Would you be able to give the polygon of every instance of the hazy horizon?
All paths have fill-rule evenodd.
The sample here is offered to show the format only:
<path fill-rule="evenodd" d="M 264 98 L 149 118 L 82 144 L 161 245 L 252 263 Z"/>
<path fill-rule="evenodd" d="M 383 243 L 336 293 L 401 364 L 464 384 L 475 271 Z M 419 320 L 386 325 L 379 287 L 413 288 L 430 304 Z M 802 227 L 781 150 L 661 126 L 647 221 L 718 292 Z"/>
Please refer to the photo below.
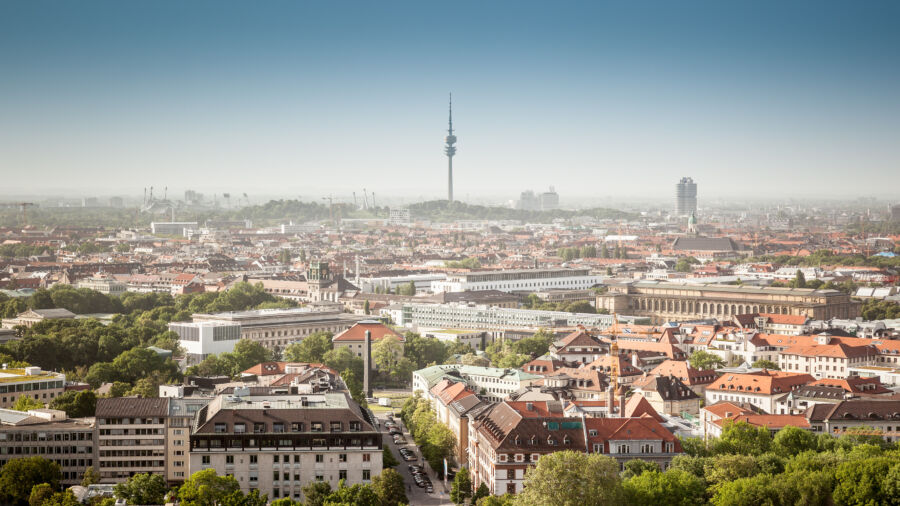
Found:
<path fill-rule="evenodd" d="M 0 4 L 0 162 L 4 195 L 141 195 L 144 187 L 168 188 L 180 199 L 185 188 L 204 192 L 315 198 L 332 192 L 347 201 L 364 189 L 390 199 L 434 200 L 446 195 L 446 163 L 441 144 L 447 128 L 447 93 L 453 91 L 458 153 L 454 160 L 455 196 L 463 201 L 513 200 L 524 190 L 544 191 L 554 185 L 562 200 L 615 201 L 633 197 L 671 199 L 680 176 L 695 178 L 701 203 L 734 196 L 756 199 L 876 196 L 889 199 L 900 181 L 900 98 L 898 92 L 900 32 L 894 28 L 900 5 L 893 2 L 755 2 L 742 5 L 709 1 L 641 3 L 399 3 L 79 2 L 31 1 Z"/>

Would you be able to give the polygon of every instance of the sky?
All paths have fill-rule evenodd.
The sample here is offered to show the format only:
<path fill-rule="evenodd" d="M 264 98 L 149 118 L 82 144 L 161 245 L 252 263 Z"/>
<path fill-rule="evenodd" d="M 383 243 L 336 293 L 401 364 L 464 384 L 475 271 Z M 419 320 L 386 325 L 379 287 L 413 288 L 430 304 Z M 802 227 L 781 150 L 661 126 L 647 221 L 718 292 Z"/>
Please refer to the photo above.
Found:
<path fill-rule="evenodd" d="M 446 163 L 442 143 L 446 134 L 448 93 L 452 92 L 458 152 L 454 160 L 455 195 L 466 200 L 486 195 L 514 198 L 523 190 L 555 187 L 562 198 L 671 197 L 680 176 L 697 180 L 700 199 L 748 195 L 895 195 L 900 182 L 900 3 L 893 1 L 596 1 L 362 2 L 338 1 L 84 1 L 0 0 L 0 193 L 53 191 L 76 194 L 141 193 L 144 187 L 308 196 L 329 193 L 347 199 L 353 190 L 428 199 L 446 196 Z"/>

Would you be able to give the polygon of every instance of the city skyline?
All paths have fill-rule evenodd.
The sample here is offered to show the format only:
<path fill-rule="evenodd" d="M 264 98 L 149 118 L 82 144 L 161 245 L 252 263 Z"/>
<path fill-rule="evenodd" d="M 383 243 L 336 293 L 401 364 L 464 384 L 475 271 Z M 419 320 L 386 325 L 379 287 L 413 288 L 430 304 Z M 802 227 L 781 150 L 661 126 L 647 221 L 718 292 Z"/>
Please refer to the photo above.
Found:
<path fill-rule="evenodd" d="M 277 188 L 288 196 L 365 188 L 383 195 L 443 199 L 446 156 L 436 148 L 448 90 L 454 90 L 465 136 L 465 156 L 456 160 L 455 195 L 460 199 L 499 195 L 514 198 L 521 191 L 555 186 L 563 197 L 631 195 L 670 196 L 672 184 L 685 173 L 703 182 L 704 198 L 765 190 L 770 195 L 891 195 L 868 184 L 877 178 L 884 189 L 900 183 L 896 135 L 900 129 L 900 100 L 892 89 L 900 70 L 893 53 L 900 36 L 890 25 L 900 7 L 887 1 L 855 6 L 838 3 L 723 5 L 710 2 L 659 3 L 645 9 L 614 4 L 549 6 L 526 2 L 515 9 L 462 3 L 449 16 L 435 16 L 432 7 L 415 4 L 326 6 L 277 4 L 251 7 L 235 3 L 130 5 L 102 1 L 78 6 L 33 2 L 0 5 L 0 63 L 10 77 L 0 84 L 2 156 L 5 192 L 138 193 L 143 186 L 256 191 Z"/>

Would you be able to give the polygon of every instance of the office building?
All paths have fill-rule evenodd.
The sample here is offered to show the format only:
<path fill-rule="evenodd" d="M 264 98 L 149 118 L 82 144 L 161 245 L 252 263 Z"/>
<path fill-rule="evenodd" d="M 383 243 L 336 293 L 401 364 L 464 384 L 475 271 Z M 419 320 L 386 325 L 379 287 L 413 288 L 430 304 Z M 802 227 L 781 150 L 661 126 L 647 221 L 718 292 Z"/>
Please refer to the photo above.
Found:
<path fill-rule="evenodd" d="M 173 322 L 168 325 L 168 329 L 179 335 L 179 345 L 184 349 L 188 365 L 192 365 L 200 362 L 212 354 L 224 353 L 233 351 L 234 346 L 241 338 L 241 324 L 221 321 L 200 321 L 198 322 Z"/>
<path fill-rule="evenodd" d="M 678 216 L 688 216 L 692 214 L 696 214 L 697 208 L 697 184 L 689 177 L 683 177 L 676 186 L 676 197 L 675 214 Z"/>
<path fill-rule="evenodd" d="M 610 315 L 506 308 L 483 305 L 449 304 L 424 304 L 404 303 L 382 309 L 380 313 L 391 317 L 397 324 L 409 327 L 425 327 L 435 329 L 502 330 L 531 329 L 584 326 L 590 328 L 604 329 L 612 325 L 614 316 Z M 619 317 L 620 321 L 632 323 L 650 322 L 645 318 L 629 318 Z"/>
<path fill-rule="evenodd" d="M 61 476 L 60 484 L 64 487 L 80 485 L 86 467 L 97 467 L 97 448 L 95 434 L 94 420 L 90 418 L 78 419 L 68 419 L 65 412 L 51 409 L 38 409 L 24 412 L 0 408 L 0 467 L 13 459 L 37 456 L 55 462 L 60 466 Z"/>
<path fill-rule="evenodd" d="M 198 230 L 198 222 L 151 222 L 151 233 L 155 235 L 182 236 L 187 236 L 189 231 Z"/>
<path fill-rule="evenodd" d="M 128 287 L 125 283 L 118 281 L 110 275 L 105 275 L 99 274 L 92 277 L 79 280 L 76 285 L 77 288 L 85 288 L 99 292 L 111 296 L 119 296 L 125 293 Z"/>
<path fill-rule="evenodd" d="M 171 487 L 184 482 L 190 476 L 190 464 L 189 460 L 190 448 L 190 437 L 193 420 L 198 412 L 210 402 L 215 397 L 185 397 L 181 395 L 168 398 L 168 416 L 166 426 L 166 480 Z M 183 389 L 178 393 L 183 393 Z"/>
<path fill-rule="evenodd" d="M 559 208 L 559 196 L 554 187 L 551 186 L 548 191 L 540 194 L 540 208 L 545 211 L 550 210 L 554 210 Z"/>
<path fill-rule="evenodd" d="M 132 398 L 98 398 L 95 416 L 97 430 L 99 470 L 102 483 L 120 483 L 126 481 L 129 477 L 139 473 L 151 473 L 167 477 L 167 419 L 169 415 L 169 398 Z"/>
<path fill-rule="evenodd" d="M 552 289 L 587 289 L 602 282 L 602 276 L 590 275 L 590 269 L 584 268 L 574 269 L 558 268 L 556 269 L 528 269 L 477 271 L 449 274 L 446 279 L 433 281 L 431 287 L 434 292 L 458 292 L 484 290 L 497 290 L 507 292 L 534 292 Z"/>
<path fill-rule="evenodd" d="M 382 434 L 376 430 L 374 421 L 344 392 L 306 395 L 218 396 L 197 414 L 194 431 L 190 438 L 190 473 L 206 469 L 215 469 L 217 474 L 234 476 L 244 493 L 256 488 L 272 500 L 283 498 L 302 499 L 302 487 L 314 481 L 328 482 L 335 490 L 342 479 L 346 485 L 366 484 L 382 470 Z"/>
<path fill-rule="evenodd" d="M 304 337 L 317 332 L 329 332 L 336 334 L 367 318 L 366 316 L 345 314 L 335 309 L 322 310 L 314 308 L 293 308 L 289 309 L 269 309 L 192 315 L 193 322 L 202 322 L 213 321 L 239 325 L 241 329 L 241 338 L 253 340 L 270 349 L 281 349 L 292 342 L 301 341 Z"/>
<path fill-rule="evenodd" d="M 40 367 L 7 368 L 5 363 L 3 369 L 0 369 L 0 408 L 9 408 L 14 405 L 19 397 L 27 396 L 46 405 L 65 391 L 65 375 L 60 373 L 42 371 Z"/>

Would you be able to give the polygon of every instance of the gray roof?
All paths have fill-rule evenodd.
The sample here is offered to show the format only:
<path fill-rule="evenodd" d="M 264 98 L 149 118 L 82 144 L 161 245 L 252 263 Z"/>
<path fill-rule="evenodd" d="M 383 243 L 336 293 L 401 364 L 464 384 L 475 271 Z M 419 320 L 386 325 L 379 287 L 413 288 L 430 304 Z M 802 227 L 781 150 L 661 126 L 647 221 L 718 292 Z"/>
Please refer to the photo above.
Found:
<path fill-rule="evenodd" d="M 738 251 L 744 249 L 730 238 L 724 237 L 715 238 L 711 237 L 677 237 L 673 244 L 673 249 L 677 251 Z"/>
<path fill-rule="evenodd" d="M 57 309 L 33 309 L 32 312 L 41 316 L 45 318 L 75 318 L 75 313 L 63 308 L 59 308 Z"/>

